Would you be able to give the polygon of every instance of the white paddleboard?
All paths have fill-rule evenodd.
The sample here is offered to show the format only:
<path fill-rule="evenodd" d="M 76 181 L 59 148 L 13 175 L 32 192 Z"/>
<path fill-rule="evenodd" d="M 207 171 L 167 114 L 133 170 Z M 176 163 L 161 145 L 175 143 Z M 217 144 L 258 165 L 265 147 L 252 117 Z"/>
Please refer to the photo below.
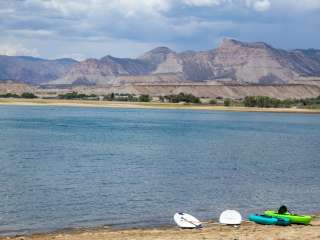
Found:
<path fill-rule="evenodd" d="M 201 223 L 202 224 L 198 219 L 186 213 L 176 213 L 174 216 L 174 220 L 177 225 L 181 228 L 186 228 L 191 229 L 196 228 L 200 228 L 202 227 Z"/>
<path fill-rule="evenodd" d="M 242 220 L 242 216 L 241 215 L 238 211 L 232 210 L 227 210 L 223 212 L 222 212 L 220 216 L 219 221 L 222 224 L 233 225 L 237 225 L 241 224 Z"/>

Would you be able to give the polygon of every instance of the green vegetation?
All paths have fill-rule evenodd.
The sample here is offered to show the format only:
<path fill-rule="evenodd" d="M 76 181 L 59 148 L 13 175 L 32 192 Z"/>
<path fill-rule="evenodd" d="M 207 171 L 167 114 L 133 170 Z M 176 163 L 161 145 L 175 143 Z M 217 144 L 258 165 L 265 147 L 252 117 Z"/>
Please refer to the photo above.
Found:
<path fill-rule="evenodd" d="M 104 100 L 110 101 L 114 101 L 131 102 L 150 102 L 152 99 L 152 97 L 148 95 L 141 95 L 138 97 L 134 95 L 130 94 L 119 94 L 111 93 L 111 94 L 104 96 Z"/>
<path fill-rule="evenodd" d="M 232 102 L 230 98 L 226 98 L 225 100 L 224 98 L 224 106 L 231 106 Z"/>
<path fill-rule="evenodd" d="M 72 92 L 70 93 L 62 94 L 57 97 L 60 99 L 69 99 L 67 100 L 76 99 L 85 99 L 83 100 L 92 99 L 98 99 L 97 95 L 93 94 L 89 95 L 84 94 L 80 94 L 76 92 Z"/>
<path fill-rule="evenodd" d="M 197 103 L 195 104 L 201 103 L 200 100 L 200 98 L 196 97 L 195 96 L 191 94 L 180 93 L 177 95 L 170 95 L 162 97 L 160 97 L 160 101 L 163 102 L 167 101 L 171 103 L 178 103 L 182 102 L 189 103 Z"/>
<path fill-rule="evenodd" d="M 212 105 L 224 106 L 229 107 L 229 106 L 236 107 L 246 107 L 269 108 L 293 108 L 293 107 L 297 108 L 320 109 L 320 96 L 316 98 L 296 99 L 283 99 L 283 100 L 266 96 L 249 96 L 242 99 L 236 99 L 226 98 L 224 99 L 220 97 L 206 101 L 207 104 Z"/>
<path fill-rule="evenodd" d="M 316 97 L 318 98 L 311 98 L 303 99 L 299 100 L 300 104 L 303 106 L 310 106 L 312 108 L 320 108 L 320 96 Z"/>
<path fill-rule="evenodd" d="M 20 95 L 18 95 L 14 93 L 8 93 L 0 95 L 0 98 L 17 98 L 32 99 L 38 98 L 35 94 L 27 92 L 25 92 Z"/>
<path fill-rule="evenodd" d="M 211 99 L 209 102 L 210 105 L 217 105 L 218 101 L 215 99 Z"/>
<path fill-rule="evenodd" d="M 134 95 L 130 94 L 118 94 L 113 93 L 109 94 L 105 96 L 104 96 L 103 100 L 110 101 L 115 101 L 132 102 L 138 102 L 139 100 L 139 98 Z"/>
<path fill-rule="evenodd" d="M 150 102 L 152 100 L 150 96 L 148 95 L 142 95 L 140 96 L 139 97 L 139 102 Z"/>
<path fill-rule="evenodd" d="M 16 94 L 11 93 L 8 93 L 0 95 L 0 98 L 20 98 L 20 96 Z"/>
<path fill-rule="evenodd" d="M 283 99 L 283 100 L 266 96 L 248 96 L 243 99 L 235 99 L 218 97 L 214 99 L 203 99 L 203 104 L 220 106 L 245 107 L 272 108 L 293 108 L 320 109 L 320 96 L 315 98 L 295 99 Z M 112 101 L 135 102 L 150 102 L 154 99 L 150 96 L 145 94 L 141 95 L 127 94 L 122 93 L 122 94 L 113 93 L 106 95 L 100 96 L 93 94 L 89 95 L 80 93 L 74 91 L 65 94 L 61 94 L 56 98 L 60 99 L 73 100 L 71 99 L 80 100 L 99 100 Z M 159 96 L 159 102 L 180 103 L 186 103 L 201 104 L 201 99 L 191 94 L 180 93 L 176 95 Z M 33 93 L 25 92 L 20 95 L 14 93 L 10 93 L 0 94 L 0 98 L 17 98 L 30 99 L 39 98 Z"/>
<path fill-rule="evenodd" d="M 35 94 L 26 92 L 24 93 L 22 93 L 21 98 L 29 99 L 33 99 L 38 98 Z"/>
<path fill-rule="evenodd" d="M 249 107 L 271 108 L 283 108 L 298 107 L 319 108 L 320 108 L 320 96 L 316 98 L 298 99 L 286 99 L 282 100 L 265 96 L 249 96 L 251 97 L 246 97 L 243 101 L 244 106 Z"/>

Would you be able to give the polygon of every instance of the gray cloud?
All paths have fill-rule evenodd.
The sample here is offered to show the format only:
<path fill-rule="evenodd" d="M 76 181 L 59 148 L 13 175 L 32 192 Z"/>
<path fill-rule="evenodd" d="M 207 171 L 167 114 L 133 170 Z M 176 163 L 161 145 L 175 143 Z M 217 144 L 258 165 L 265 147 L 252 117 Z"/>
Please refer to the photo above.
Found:
<path fill-rule="evenodd" d="M 201 50 L 215 47 L 220 39 L 224 37 L 233 37 L 241 40 L 269 42 L 277 47 L 288 48 L 320 48 L 320 34 L 318 30 L 320 21 L 320 2 L 316 0 L 295 1 L 287 0 L 147 0 L 88 0 L 84 1 L 74 0 L 1 0 L 0 5 L 0 44 L 7 45 L 11 42 L 23 49 L 36 49 L 41 56 L 51 58 L 68 55 L 89 57 L 90 56 L 100 57 L 108 53 L 119 56 L 135 56 L 142 52 L 158 45 L 166 45 L 180 51 L 190 49 Z"/>

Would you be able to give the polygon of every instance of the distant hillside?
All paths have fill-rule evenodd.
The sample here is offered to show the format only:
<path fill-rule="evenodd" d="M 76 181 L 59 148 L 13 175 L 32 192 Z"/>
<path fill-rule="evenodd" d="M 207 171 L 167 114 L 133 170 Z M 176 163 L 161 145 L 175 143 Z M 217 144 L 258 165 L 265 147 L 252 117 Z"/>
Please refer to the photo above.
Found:
<path fill-rule="evenodd" d="M 21 56 L 16 57 L 14 56 L 4 56 L 0 55 L 0 80 L 15 80 L 20 81 L 31 84 L 39 84 L 51 81 L 56 79 L 62 76 L 68 72 L 72 66 L 73 66 L 79 62 L 72 59 L 68 59 L 46 60 L 38 58 Z"/>
<path fill-rule="evenodd" d="M 131 83 L 156 84 L 175 84 L 185 82 L 191 82 L 195 83 L 208 81 L 229 84 L 255 84 L 266 85 L 275 84 L 306 83 L 311 79 L 320 79 L 320 50 L 311 49 L 305 50 L 295 50 L 289 51 L 275 48 L 265 43 L 246 43 L 225 38 L 217 49 L 199 52 L 188 51 L 177 53 L 166 47 L 160 47 L 152 50 L 135 59 L 107 56 L 100 59 L 88 59 L 78 63 L 73 60 L 56 60 L 52 61 L 23 57 L 0 57 L 0 79 L 13 79 L 35 84 L 48 83 L 54 85 L 68 84 L 75 85 L 119 85 Z"/>
<path fill-rule="evenodd" d="M 52 83 L 69 84 L 73 84 L 79 82 L 86 82 L 92 84 L 147 83 L 167 83 L 190 82 L 198 82 L 212 80 L 224 82 L 271 84 L 283 84 L 292 83 L 302 77 L 320 77 L 320 50 L 299 50 L 287 51 L 274 48 L 264 43 L 245 43 L 234 40 L 225 39 L 217 49 L 200 52 L 194 52 L 190 51 L 181 53 L 177 53 L 165 47 L 157 48 L 144 54 L 140 57 L 136 59 L 125 59 L 113 58 L 109 56 L 100 60 L 94 59 L 87 60 L 76 65 L 65 75 L 57 81 Z"/>

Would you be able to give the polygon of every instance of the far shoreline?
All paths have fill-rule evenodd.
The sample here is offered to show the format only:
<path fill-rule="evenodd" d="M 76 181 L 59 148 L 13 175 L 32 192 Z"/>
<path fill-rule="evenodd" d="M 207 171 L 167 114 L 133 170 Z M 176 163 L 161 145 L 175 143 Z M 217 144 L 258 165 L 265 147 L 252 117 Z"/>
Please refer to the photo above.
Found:
<path fill-rule="evenodd" d="M 49 99 L 28 99 L 0 98 L 0 105 L 15 106 L 40 106 L 73 107 L 80 107 L 103 108 L 108 108 L 131 109 L 152 109 L 193 110 L 221 111 L 236 112 L 256 112 L 277 113 L 316 114 L 320 114 L 320 109 L 280 108 L 267 108 L 245 107 L 231 107 L 209 105 L 187 104 L 166 103 L 148 102 L 143 103 L 141 102 L 127 102 L 105 101 L 83 100 L 71 100 Z"/>

